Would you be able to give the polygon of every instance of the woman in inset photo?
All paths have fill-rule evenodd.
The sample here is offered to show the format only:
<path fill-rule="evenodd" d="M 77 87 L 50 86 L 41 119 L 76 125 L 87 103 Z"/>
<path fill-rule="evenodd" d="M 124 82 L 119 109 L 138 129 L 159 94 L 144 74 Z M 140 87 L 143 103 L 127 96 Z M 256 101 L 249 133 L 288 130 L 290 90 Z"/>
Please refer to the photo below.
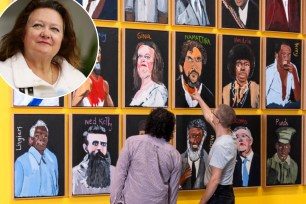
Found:
<path fill-rule="evenodd" d="M 83 68 L 81 64 L 81 51 L 78 45 L 76 33 L 74 29 L 73 22 L 71 15 L 65 6 L 57 1 L 45 0 L 31 0 L 19 14 L 11 31 L 2 36 L 0 43 L 0 73 L 8 84 L 13 88 L 34 97 L 45 98 L 55 97 L 64 95 L 74 90 L 84 82 L 86 78 L 79 68 Z M 21 2 L 17 1 L 12 5 L 20 8 Z M 94 44 L 93 48 L 98 46 Z M 90 36 L 91 31 L 88 31 Z M 94 35 L 96 33 L 94 28 Z"/>

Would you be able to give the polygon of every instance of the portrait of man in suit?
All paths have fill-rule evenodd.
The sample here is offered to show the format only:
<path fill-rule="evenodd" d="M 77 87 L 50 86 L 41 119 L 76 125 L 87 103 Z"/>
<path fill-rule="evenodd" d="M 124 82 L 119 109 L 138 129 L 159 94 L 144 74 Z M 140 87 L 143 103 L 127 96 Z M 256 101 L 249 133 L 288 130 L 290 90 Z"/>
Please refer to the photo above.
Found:
<path fill-rule="evenodd" d="M 211 25 L 207 12 L 206 0 L 176 0 L 175 9 L 175 20 L 176 24 L 189 25 L 196 25 L 207 26 Z"/>
<path fill-rule="evenodd" d="M 258 30 L 259 28 L 259 1 L 257 0 L 222 0 L 222 27 L 225 28 L 233 28 L 250 29 L 254 29 Z"/>
<path fill-rule="evenodd" d="M 300 0 L 266 0 L 266 11 L 265 9 L 266 14 L 265 29 L 271 31 L 297 32 L 298 34 L 300 31 Z"/>
<path fill-rule="evenodd" d="M 236 187 L 259 186 L 260 186 L 260 156 L 254 152 L 252 148 L 253 142 L 253 138 L 251 132 L 249 128 L 245 126 L 238 126 L 232 131 L 236 134 L 237 140 L 236 138 L 238 151 L 234 173 L 233 182 L 233 186 Z"/>
<path fill-rule="evenodd" d="M 83 6 L 83 7 L 93 19 L 110 20 L 117 20 L 117 0 L 75 0 L 79 3 Z"/>
<path fill-rule="evenodd" d="M 175 89 L 176 87 L 175 93 L 176 91 L 175 98 L 175 107 L 200 107 L 197 101 L 192 99 L 190 94 L 193 93 L 196 89 L 203 99 L 204 97 L 205 100 L 210 107 L 215 107 L 215 97 L 212 91 L 204 84 L 202 76 L 204 68 L 206 64 L 207 60 L 207 54 L 206 50 L 203 45 L 203 44 L 198 41 L 194 40 L 188 40 L 183 42 L 183 44 L 181 48 L 180 57 L 178 60 L 179 75 L 176 80 Z"/>
<path fill-rule="evenodd" d="M 204 189 L 204 184 L 205 164 L 207 160 L 208 155 L 206 151 L 204 150 L 203 145 L 205 139 L 207 135 L 207 130 L 205 122 L 201 119 L 195 119 L 190 121 L 187 127 L 187 150 L 181 154 L 182 166 L 182 171 L 179 183 L 180 185 L 180 189 L 186 190 L 195 189 Z"/>

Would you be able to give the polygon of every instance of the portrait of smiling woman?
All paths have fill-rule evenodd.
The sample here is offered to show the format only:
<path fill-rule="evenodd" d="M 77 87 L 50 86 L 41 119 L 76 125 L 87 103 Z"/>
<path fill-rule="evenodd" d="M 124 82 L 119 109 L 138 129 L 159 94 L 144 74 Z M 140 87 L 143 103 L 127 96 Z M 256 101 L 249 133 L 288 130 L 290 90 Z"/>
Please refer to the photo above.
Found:
<path fill-rule="evenodd" d="M 55 0 L 31 0 L 19 14 L 11 31 L 2 36 L 0 43 L 0 72 L 2 76 L 9 85 L 23 93 L 40 98 L 45 98 L 61 96 L 71 92 L 77 88 L 84 82 L 86 78 L 82 72 L 77 69 L 81 67 L 80 50 L 78 46 L 76 34 L 74 30 L 72 18 L 70 14 L 64 5 Z M 13 4 L 19 3 L 18 1 Z"/>

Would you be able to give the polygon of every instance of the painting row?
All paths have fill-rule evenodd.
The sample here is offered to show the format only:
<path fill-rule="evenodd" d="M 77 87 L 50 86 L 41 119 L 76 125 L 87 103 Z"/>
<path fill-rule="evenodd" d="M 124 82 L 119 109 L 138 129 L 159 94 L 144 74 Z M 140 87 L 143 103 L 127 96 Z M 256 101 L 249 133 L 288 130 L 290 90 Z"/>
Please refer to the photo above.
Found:
<path fill-rule="evenodd" d="M 86 82 L 69 96 L 70 107 L 161 107 L 184 108 L 195 108 L 199 107 L 198 103 L 190 98 L 190 94 L 197 90 L 211 108 L 217 103 L 224 103 L 236 108 L 271 109 L 275 108 L 288 109 L 304 109 L 302 90 L 304 75 L 303 68 L 305 61 L 303 50 L 303 39 L 292 39 L 265 37 L 229 35 L 220 35 L 203 33 L 181 32 L 172 32 L 172 36 L 168 31 L 129 29 L 123 29 L 123 39 L 121 44 L 118 28 L 97 27 L 100 45 L 94 69 Z M 15 106 L 29 104 L 29 99 L 25 99 L 15 96 L 14 100 L 22 102 L 14 102 Z"/>
<path fill-rule="evenodd" d="M 173 1 L 163 0 L 123 0 L 120 6 L 122 11 L 123 21 L 130 22 L 152 23 L 177 25 L 200 26 L 216 27 L 216 25 L 221 28 L 227 28 L 261 30 L 272 31 L 291 32 L 300 33 L 302 24 L 302 1 L 300 0 L 291 0 L 287 1 L 277 0 L 272 1 L 270 0 L 261 1 L 257 0 L 218 0 L 214 1 L 200 0 L 177 0 Z M 75 0 L 80 3 L 93 19 L 108 20 L 118 20 L 117 0 L 90 1 L 86 0 Z M 168 14 L 173 13 L 172 17 Z M 172 8 L 172 12 L 168 11 Z"/>
<path fill-rule="evenodd" d="M 129 115 L 99 114 L 73 114 L 69 116 L 69 146 L 65 143 L 66 139 L 67 128 L 64 114 L 14 114 L 13 131 L 14 139 L 14 198 L 19 198 L 61 196 L 67 194 L 65 186 L 69 186 L 69 196 L 105 194 L 109 193 L 119 153 L 120 144 L 133 135 L 140 135 L 145 134 L 146 115 Z M 236 138 L 238 151 L 233 183 L 235 187 L 244 188 L 266 186 L 277 186 L 300 185 L 304 184 L 303 151 L 304 120 L 302 115 L 238 115 L 232 126 L 232 130 Z M 182 166 L 180 185 L 180 190 L 191 190 L 204 189 L 205 164 L 211 147 L 216 138 L 215 134 L 211 126 L 203 120 L 203 115 L 176 115 L 176 127 L 175 134 L 171 142 L 181 154 Z M 69 180 L 65 171 L 69 159 Z"/>

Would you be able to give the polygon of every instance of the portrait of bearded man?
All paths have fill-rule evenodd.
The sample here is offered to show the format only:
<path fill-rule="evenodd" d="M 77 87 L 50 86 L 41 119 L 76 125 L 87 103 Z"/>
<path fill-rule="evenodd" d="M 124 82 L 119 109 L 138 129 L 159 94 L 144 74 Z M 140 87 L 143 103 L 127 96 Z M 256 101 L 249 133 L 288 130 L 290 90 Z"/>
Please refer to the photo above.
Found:
<path fill-rule="evenodd" d="M 83 144 L 83 148 L 86 154 L 82 161 L 77 165 L 73 167 L 72 174 L 73 175 L 72 182 L 72 195 L 85 194 L 96 194 L 109 193 L 110 191 L 111 178 L 115 169 L 115 168 L 111 163 L 111 159 L 110 154 L 107 150 L 107 141 L 108 141 L 105 128 L 99 125 L 91 125 L 88 130 L 83 133 L 83 137 L 84 141 Z"/>
<path fill-rule="evenodd" d="M 206 64 L 207 60 L 207 54 L 206 50 L 203 45 L 199 42 L 194 40 L 188 40 L 183 43 L 181 50 L 180 57 L 178 63 L 179 72 L 179 76 L 176 80 L 175 88 L 175 105 L 177 108 L 196 107 L 200 107 L 197 101 L 192 99 L 190 95 L 196 90 L 197 90 L 201 97 L 205 99 L 210 107 L 215 107 L 215 97 L 212 91 L 204 83 L 202 78 L 203 68 Z"/>

